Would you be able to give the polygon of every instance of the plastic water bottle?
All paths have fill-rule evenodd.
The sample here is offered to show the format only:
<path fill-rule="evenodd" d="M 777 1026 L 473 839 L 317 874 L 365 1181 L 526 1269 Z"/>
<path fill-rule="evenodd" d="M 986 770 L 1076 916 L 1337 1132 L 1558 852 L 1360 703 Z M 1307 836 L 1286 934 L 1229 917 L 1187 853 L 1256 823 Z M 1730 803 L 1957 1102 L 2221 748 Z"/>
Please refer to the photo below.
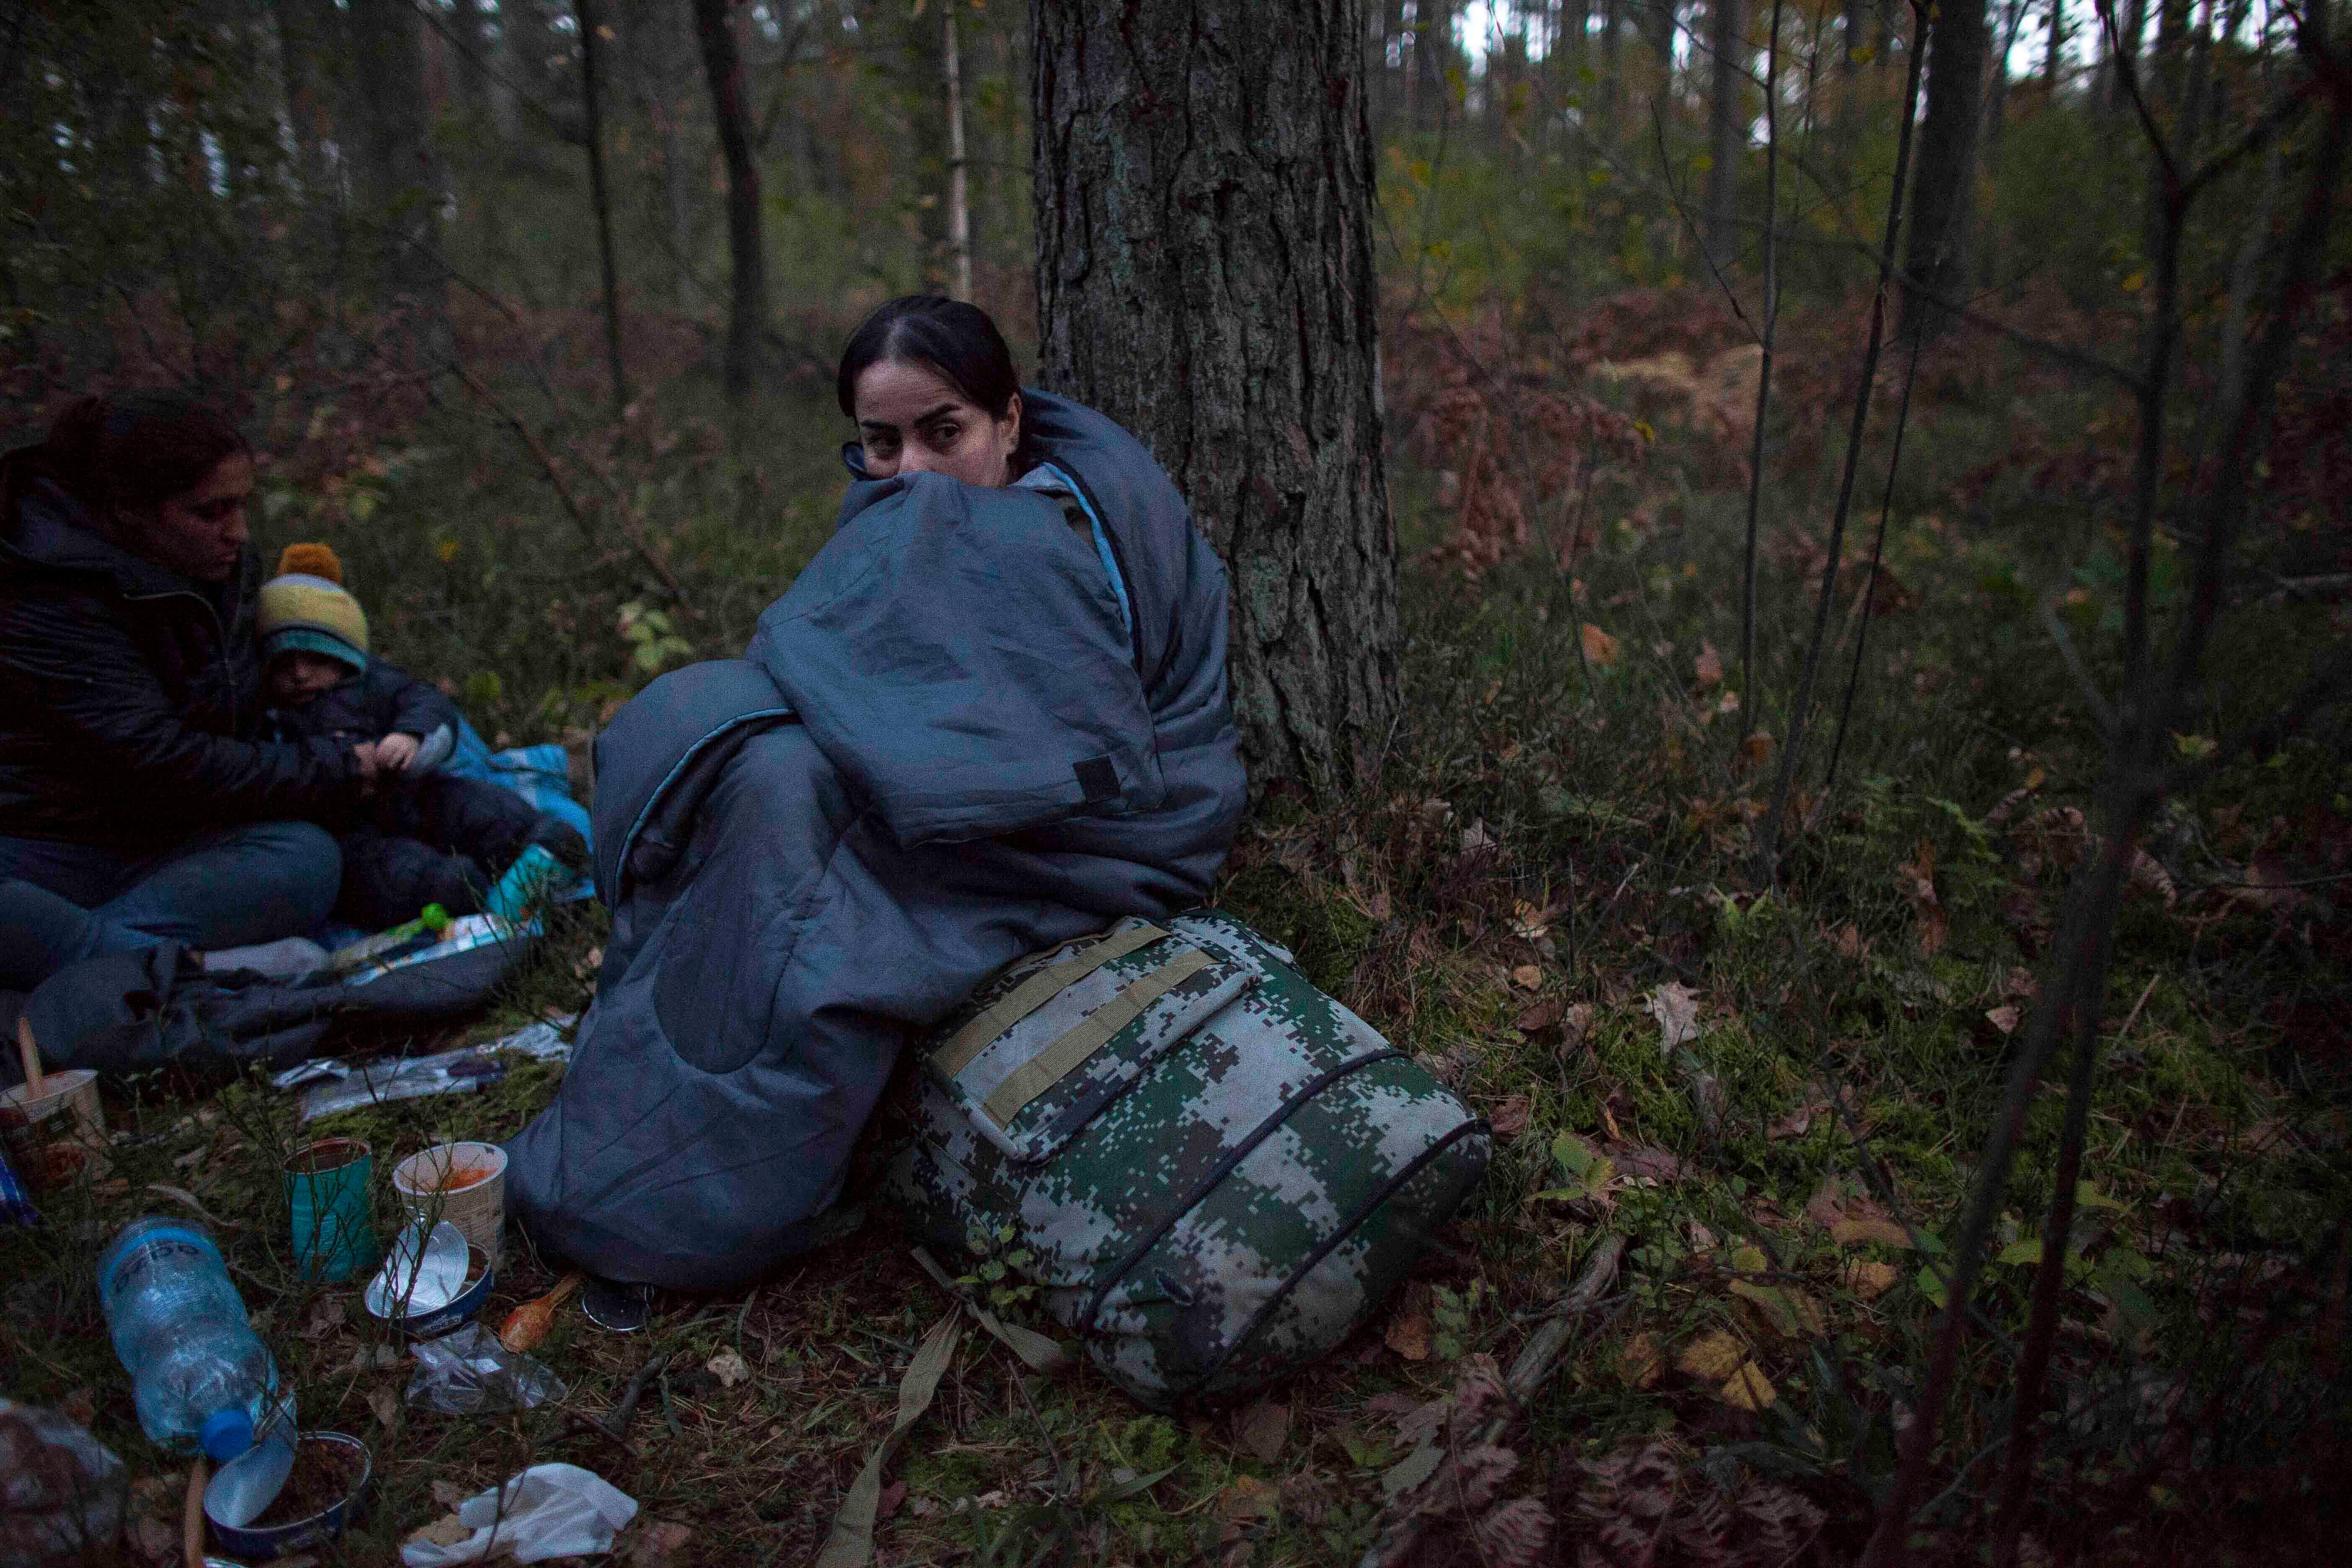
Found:
<path fill-rule="evenodd" d="M 277 1411 L 278 1377 L 275 1361 L 249 1327 L 247 1310 L 214 1240 L 200 1224 L 152 1216 L 131 1221 L 101 1255 L 97 1270 L 100 1300 L 118 1356 L 133 1379 L 137 1414 L 146 1435 L 160 1446 L 184 1453 L 198 1447 L 216 1462 L 232 1458 L 252 1446 L 257 1433 L 274 1419 L 292 1425 L 292 1410 Z"/>

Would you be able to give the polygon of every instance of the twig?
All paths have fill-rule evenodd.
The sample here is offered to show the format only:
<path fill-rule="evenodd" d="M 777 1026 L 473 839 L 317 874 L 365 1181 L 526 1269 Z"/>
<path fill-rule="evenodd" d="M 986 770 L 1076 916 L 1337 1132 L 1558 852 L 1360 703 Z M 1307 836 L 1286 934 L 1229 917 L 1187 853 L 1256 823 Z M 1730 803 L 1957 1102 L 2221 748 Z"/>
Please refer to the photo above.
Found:
<path fill-rule="evenodd" d="M 2103 734 L 2112 738 L 2116 731 L 2116 716 L 2081 658 L 2064 625 L 2057 618 L 2053 602 L 2045 599 L 2039 606 L 2040 616 L 2064 664 L 2077 684 L 2079 693 L 2091 711 Z"/>
<path fill-rule="evenodd" d="M 1832 606 L 1879 357 L 1883 349 L 1887 301 L 1895 270 L 1892 263 L 1902 223 L 1925 52 L 1918 47 L 1927 27 L 1927 0 L 1912 0 L 1915 37 L 1909 66 L 1877 287 L 1873 295 L 1868 335 L 1828 544 L 1828 552 L 1802 673 L 1791 710 L 1771 802 L 1759 829 L 1751 880 L 1768 889 L 1776 883 L 1778 838 L 1801 752 L 1810 703 L 1825 646 L 1827 623 Z"/>
<path fill-rule="evenodd" d="M 1743 742 L 1754 731 L 1759 705 L 1754 676 L 1757 636 L 1757 577 L 1760 497 L 1762 489 L 1766 428 L 1779 310 L 1778 237 L 1779 119 L 1777 110 L 1778 52 L 1783 0 L 1774 0 L 1768 42 L 1765 101 L 1767 130 L 1766 216 L 1763 238 L 1763 326 L 1747 489 L 1742 568 L 1740 680 Z"/>
<path fill-rule="evenodd" d="M 1825 803 L 1834 784 L 1858 687 L 1874 603 L 1874 592 L 1891 514 L 1892 498 L 1899 468 L 1924 334 L 1912 337 L 1883 491 L 1881 514 L 1874 535 L 1868 574 L 1863 595 L 1852 663 L 1821 791 Z"/>
<path fill-rule="evenodd" d="M 1460 1448 L 1468 1451 L 1496 1444 L 1560 1362 L 1581 1318 L 1600 1302 L 1614 1279 L 1626 1247 L 1625 1237 L 1612 1232 L 1596 1245 L 1570 1291 L 1556 1311 L 1534 1331 L 1513 1362 L 1504 1382 L 1509 1403 L 1486 1419 Z M 1459 1487 L 1459 1467 L 1450 1453 L 1426 1481 L 1391 1502 L 1389 1521 L 1359 1563 L 1359 1568 L 1397 1568 L 1410 1559 L 1433 1517 L 1420 1504 L 1425 1497 L 1441 1496 L 1447 1482 Z"/>
<path fill-rule="evenodd" d="M 505 422 L 533 457 L 555 491 L 559 500 L 587 542 L 593 546 L 600 542 L 596 529 L 564 479 L 551 454 L 522 418 L 467 371 L 463 364 L 453 360 L 450 371 L 468 391 Z M 692 619 L 699 620 L 698 613 L 672 571 L 656 554 L 627 515 L 614 481 L 593 462 L 585 464 L 615 500 L 614 524 L 634 554 L 667 586 L 679 608 Z"/>

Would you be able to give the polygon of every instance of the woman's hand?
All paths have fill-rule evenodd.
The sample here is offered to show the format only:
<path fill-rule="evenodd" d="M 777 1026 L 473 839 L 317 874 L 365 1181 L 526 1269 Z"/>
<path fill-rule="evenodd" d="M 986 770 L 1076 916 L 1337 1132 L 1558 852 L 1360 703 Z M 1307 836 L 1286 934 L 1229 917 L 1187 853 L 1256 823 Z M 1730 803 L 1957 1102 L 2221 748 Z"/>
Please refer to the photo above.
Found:
<path fill-rule="evenodd" d="M 373 743 L 376 767 L 386 772 L 406 770 L 417 756 L 421 742 L 419 737 L 403 732 L 393 732 L 383 736 Z"/>

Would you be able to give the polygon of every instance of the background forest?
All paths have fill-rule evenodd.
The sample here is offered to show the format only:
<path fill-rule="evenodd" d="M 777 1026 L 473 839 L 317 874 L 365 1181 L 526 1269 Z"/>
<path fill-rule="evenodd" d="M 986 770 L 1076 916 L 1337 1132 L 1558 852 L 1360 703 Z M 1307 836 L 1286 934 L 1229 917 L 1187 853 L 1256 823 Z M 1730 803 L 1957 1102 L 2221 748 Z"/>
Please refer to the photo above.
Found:
<path fill-rule="evenodd" d="M 1402 702 L 1388 737 L 1342 777 L 1266 778 L 1220 895 L 1490 1117 L 1497 1163 L 1421 1276 L 1335 1360 L 1242 1411 L 1146 1416 L 1098 1382 L 1043 1380 L 979 1339 L 895 1469 L 877 1539 L 895 1563 L 1787 1563 L 2313 1561 L 2341 1521 L 2352 1192 L 2352 788 L 2343 702 L 2352 618 L 2352 237 L 2336 216 L 2352 86 L 2341 6 L 2267 0 L 1367 2 L 1356 64 L 1376 167 L 1381 465 L 1402 566 Z M 741 649 L 756 616 L 825 540 L 843 482 L 833 359 L 873 304 L 919 289 L 978 300 L 1037 363 L 1036 16 L 1016 0 L 0 0 L 0 421 L 26 441 L 77 393 L 168 382 L 233 406 L 263 452 L 258 540 L 331 542 L 389 659 L 441 682 L 503 744 L 591 733 L 655 673 Z M 356 1562 L 536 1458 L 589 1464 L 646 1504 L 624 1545 L 640 1562 L 805 1562 L 889 1413 L 910 1352 L 947 1300 L 875 1221 L 751 1291 L 669 1303 L 650 1338 L 673 1366 L 625 1454 L 544 1412 L 460 1422 L 405 1411 L 331 1295 L 295 1278 L 275 1218 L 237 1241 L 247 1289 L 318 1425 L 372 1434 L 383 1488 Z M 9 1395 L 80 1410 L 174 1513 L 104 1342 L 74 1225 L 117 1225 L 161 1181 L 226 1215 L 270 1214 L 292 1114 L 267 1088 L 159 1079 L 130 1088 L 112 1181 L 69 1194 L 45 1230 L 5 1238 Z M 513 1131 L 552 1090 L 549 1069 L 520 1067 L 492 1092 L 339 1118 L 380 1151 Z M 584 997 L 600 932 L 587 915 L 478 1038 Z M 641 1352 L 572 1323 L 547 1343 L 583 1410 L 611 1404 Z M 1029 1306 L 997 1264 L 973 1265 L 1000 1310 Z"/>

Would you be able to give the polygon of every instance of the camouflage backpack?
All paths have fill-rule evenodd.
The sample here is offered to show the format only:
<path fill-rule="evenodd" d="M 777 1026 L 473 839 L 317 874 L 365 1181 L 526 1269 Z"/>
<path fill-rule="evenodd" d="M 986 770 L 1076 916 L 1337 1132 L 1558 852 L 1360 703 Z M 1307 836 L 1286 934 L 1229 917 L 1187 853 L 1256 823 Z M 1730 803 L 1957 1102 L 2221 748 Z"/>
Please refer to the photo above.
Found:
<path fill-rule="evenodd" d="M 975 1244 L 1013 1258 L 1055 1319 L 1081 1334 L 1093 1361 L 1119 1385 L 1149 1406 L 1235 1395 L 1283 1375 L 1335 1347 L 1374 1310 L 1483 1173 L 1491 1150 L 1486 1126 L 1409 1058 L 1297 973 L 1286 953 L 1224 913 L 1204 909 L 1156 924 L 1137 919 L 1019 961 L 983 986 L 926 1047 L 915 1115 L 917 1140 L 891 1170 L 887 1195 L 903 1207 L 918 1237 L 952 1260 Z"/>

